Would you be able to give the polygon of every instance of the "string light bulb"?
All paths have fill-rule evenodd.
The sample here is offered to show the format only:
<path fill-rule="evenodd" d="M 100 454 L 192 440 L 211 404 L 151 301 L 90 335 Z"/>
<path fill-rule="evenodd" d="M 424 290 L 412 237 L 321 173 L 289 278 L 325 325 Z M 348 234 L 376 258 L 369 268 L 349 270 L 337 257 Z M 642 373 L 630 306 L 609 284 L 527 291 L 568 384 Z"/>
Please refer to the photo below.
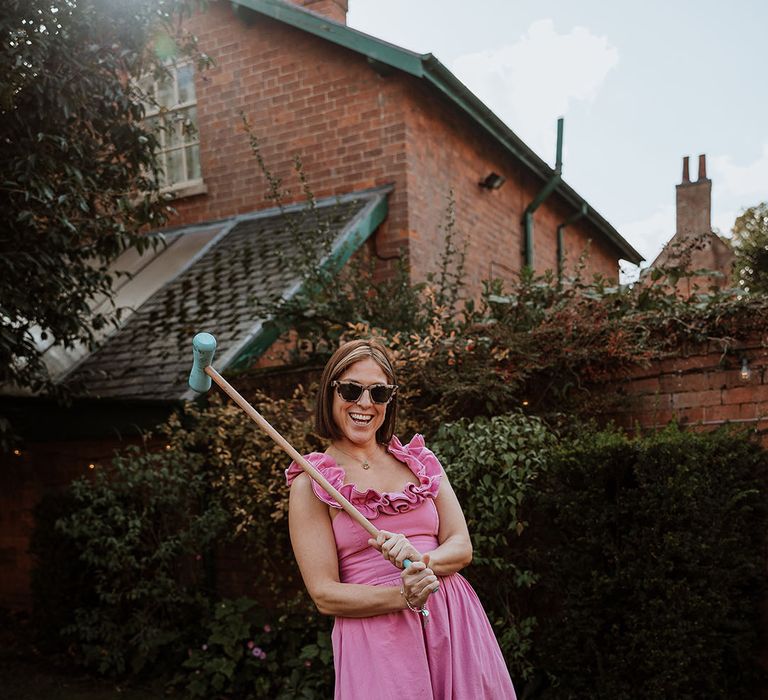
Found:
<path fill-rule="evenodd" d="M 751 370 L 749 366 L 748 359 L 745 357 L 743 357 L 741 362 L 740 375 L 741 380 L 745 381 L 749 381 L 751 377 Z"/>
<path fill-rule="evenodd" d="M 95 466 L 97 466 L 93 463 L 89 463 L 88 466 L 89 469 L 95 469 Z"/>

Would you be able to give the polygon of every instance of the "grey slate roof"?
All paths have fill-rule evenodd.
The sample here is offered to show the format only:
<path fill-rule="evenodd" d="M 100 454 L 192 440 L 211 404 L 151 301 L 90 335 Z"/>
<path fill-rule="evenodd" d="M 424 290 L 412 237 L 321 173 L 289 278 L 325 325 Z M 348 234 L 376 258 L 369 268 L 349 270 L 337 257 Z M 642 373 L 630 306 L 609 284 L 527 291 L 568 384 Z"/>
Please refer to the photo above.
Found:
<path fill-rule="evenodd" d="M 300 280 L 287 270 L 286 259 L 297 252 L 306 253 L 310 231 L 325 226 L 333 249 L 315 252 L 317 264 L 339 268 L 378 224 L 386 212 L 386 195 L 392 188 L 386 187 L 317 202 L 316 208 L 298 205 L 238 216 L 221 222 L 221 231 L 189 266 L 142 304 L 120 329 L 107 338 L 103 345 L 73 368 L 63 380 L 76 387 L 78 394 L 99 398 L 160 400 L 178 400 L 188 394 L 187 380 L 192 362 L 191 340 L 197 332 L 206 331 L 216 336 L 218 344 L 214 365 L 221 371 L 234 361 L 259 337 L 264 321 L 253 309 L 255 299 L 280 295 L 287 297 L 299 290 Z M 372 211 L 380 212 L 371 222 Z M 198 224 L 186 230 L 200 229 Z"/>

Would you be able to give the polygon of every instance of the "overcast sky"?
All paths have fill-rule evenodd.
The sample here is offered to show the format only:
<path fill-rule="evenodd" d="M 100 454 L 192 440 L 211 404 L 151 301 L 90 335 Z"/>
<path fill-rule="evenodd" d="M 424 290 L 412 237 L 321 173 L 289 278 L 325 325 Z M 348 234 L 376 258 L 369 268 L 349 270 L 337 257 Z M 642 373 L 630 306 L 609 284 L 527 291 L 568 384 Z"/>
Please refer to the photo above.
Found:
<path fill-rule="evenodd" d="M 632 0 L 392 0 L 349 0 L 348 25 L 419 53 L 433 53 L 547 162 L 554 166 L 557 117 L 565 116 L 564 178 L 650 262 L 675 230 L 675 185 L 680 182 L 683 155 L 692 156 L 692 177 L 696 178 L 697 155 L 707 153 L 708 176 L 713 180 L 713 226 L 726 235 L 741 209 L 768 199 L 768 0 Z"/>

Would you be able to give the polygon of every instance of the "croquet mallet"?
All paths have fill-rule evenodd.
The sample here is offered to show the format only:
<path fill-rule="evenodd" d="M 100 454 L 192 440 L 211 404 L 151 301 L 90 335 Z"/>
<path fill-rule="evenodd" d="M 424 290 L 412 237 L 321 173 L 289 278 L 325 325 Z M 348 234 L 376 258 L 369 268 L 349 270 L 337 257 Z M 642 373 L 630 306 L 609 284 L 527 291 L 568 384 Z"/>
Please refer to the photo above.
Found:
<path fill-rule="evenodd" d="M 210 389 L 212 380 L 256 423 L 315 481 L 332 497 L 349 516 L 369 533 L 374 540 L 381 532 L 364 516 L 311 464 L 261 415 L 222 377 L 212 365 L 213 358 L 217 344 L 214 336 L 205 332 L 196 334 L 193 340 L 193 365 L 189 378 L 189 386 L 198 393 L 205 393 Z M 412 563 L 407 558 L 404 562 L 404 568 L 408 568 Z"/>

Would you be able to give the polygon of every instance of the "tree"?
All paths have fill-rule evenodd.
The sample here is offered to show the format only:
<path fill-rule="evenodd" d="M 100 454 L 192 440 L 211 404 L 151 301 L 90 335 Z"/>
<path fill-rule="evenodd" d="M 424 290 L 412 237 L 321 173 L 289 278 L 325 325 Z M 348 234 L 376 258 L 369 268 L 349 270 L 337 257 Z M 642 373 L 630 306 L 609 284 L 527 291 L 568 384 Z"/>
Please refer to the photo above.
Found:
<path fill-rule="evenodd" d="M 39 392 L 56 389 L 42 361 L 39 341 L 72 347 L 79 343 L 91 345 L 96 331 L 119 319 L 119 309 L 105 304 L 106 311 L 92 312 L 93 301 L 99 298 L 113 299 L 113 276 L 108 267 L 124 249 L 135 245 L 140 251 L 158 241 L 145 233 L 162 225 L 171 209 L 157 187 L 156 134 L 142 124 L 145 106 L 152 103 L 152 96 L 144 93 L 137 77 L 151 73 L 159 78 L 176 56 L 193 56 L 203 63 L 206 57 L 196 54 L 194 38 L 182 31 L 180 20 L 199 4 L 193 0 L 4 0 L 0 21 L 0 150 L 3 162 L 0 191 L 0 380 Z"/>
<path fill-rule="evenodd" d="M 748 293 L 768 293 L 768 201 L 746 209 L 737 219 L 732 229 L 736 248 L 735 270 L 740 286 Z"/>

